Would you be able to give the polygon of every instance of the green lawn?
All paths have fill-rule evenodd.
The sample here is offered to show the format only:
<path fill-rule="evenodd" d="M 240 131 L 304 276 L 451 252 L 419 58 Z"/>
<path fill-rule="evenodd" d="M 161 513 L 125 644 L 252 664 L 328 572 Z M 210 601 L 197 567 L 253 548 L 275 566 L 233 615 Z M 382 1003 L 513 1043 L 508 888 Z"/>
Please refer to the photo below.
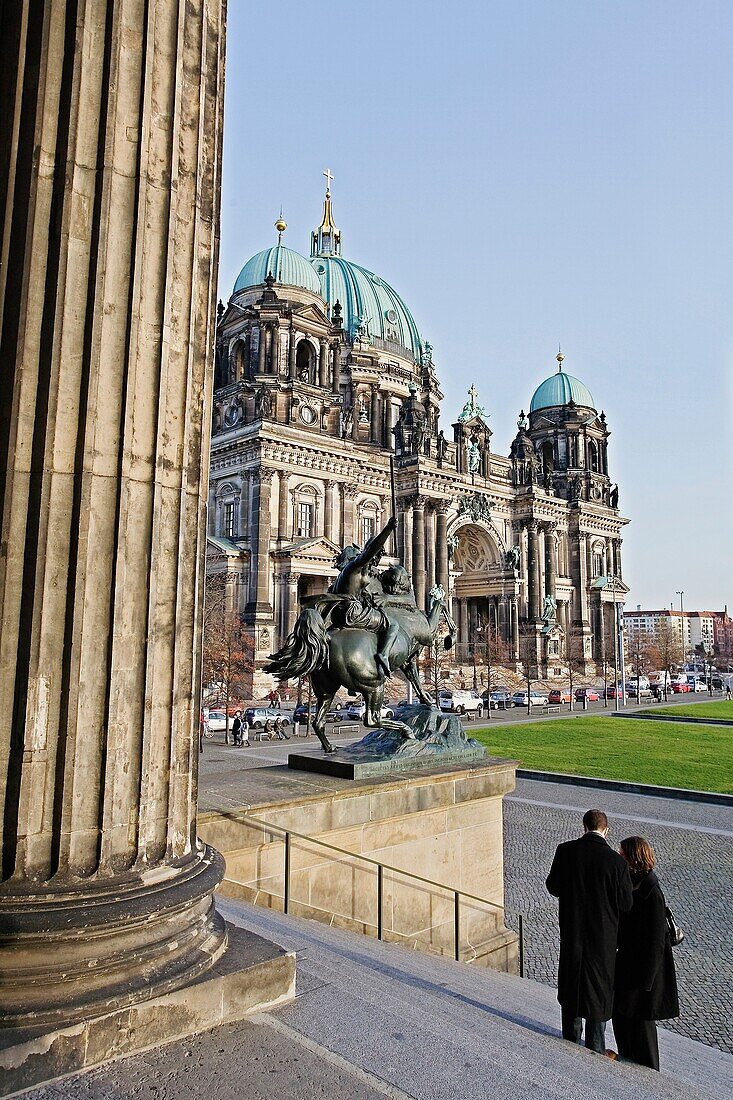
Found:
<path fill-rule="evenodd" d="M 688 705 L 677 705 L 672 707 L 651 709 L 647 713 L 676 715 L 683 717 L 699 717 L 725 719 L 733 721 L 733 702 L 721 700 Z"/>
<path fill-rule="evenodd" d="M 524 768 L 694 789 L 733 793 L 733 727 L 695 726 L 648 720 L 619 719 L 603 716 L 583 717 L 491 726 L 484 724 L 471 734 L 487 747 L 490 754 L 518 759 Z"/>

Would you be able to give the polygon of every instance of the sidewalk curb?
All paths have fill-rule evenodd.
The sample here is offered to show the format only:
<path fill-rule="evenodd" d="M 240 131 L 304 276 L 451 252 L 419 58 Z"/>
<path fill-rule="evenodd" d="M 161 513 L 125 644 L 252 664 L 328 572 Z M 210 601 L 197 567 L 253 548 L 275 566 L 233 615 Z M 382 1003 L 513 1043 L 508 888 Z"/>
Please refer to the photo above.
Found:
<path fill-rule="evenodd" d="M 612 717 L 620 718 L 664 721 L 688 724 L 715 725 L 728 727 L 733 726 L 733 721 L 725 718 L 719 719 L 707 717 L 700 717 L 654 713 L 655 712 L 633 713 L 624 713 L 619 712 L 612 715 Z"/>
<path fill-rule="evenodd" d="M 620 781 L 562 773 L 553 773 L 522 769 L 517 769 L 516 774 L 517 778 L 562 784 L 573 786 L 585 786 L 598 789 L 685 801 L 730 807 L 733 807 L 733 795 L 715 792 L 699 791 L 681 788 L 674 788 Z"/>

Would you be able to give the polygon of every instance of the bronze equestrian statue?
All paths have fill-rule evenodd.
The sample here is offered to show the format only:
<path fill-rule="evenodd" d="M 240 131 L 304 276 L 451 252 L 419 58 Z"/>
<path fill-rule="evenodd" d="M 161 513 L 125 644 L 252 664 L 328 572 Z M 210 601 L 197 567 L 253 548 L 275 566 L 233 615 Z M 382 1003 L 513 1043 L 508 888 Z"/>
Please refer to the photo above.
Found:
<path fill-rule="evenodd" d="M 318 705 L 312 726 L 327 754 L 336 751 L 325 734 L 325 719 L 337 691 L 344 686 L 351 694 L 361 693 L 365 703 L 364 726 L 399 730 L 407 739 L 416 736 L 406 723 L 381 717 L 386 679 L 397 670 L 401 671 L 424 705 L 434 705 L 420 683 L 417 664 L 419 651 L 434 640 L 442 615 L 450 628 L 444 646 L 451 648 L 456 627 L 447 612 L 444 589 L 438 584 L 430 591 L 431 605 L 427 615 L 416 606 L 410 578 L 403 566 L 394 564 L 379 574 L 378 567 L 385 545 L 395 526 L 394 518 L 361 549 L 353 545 L 343 549 L 335 561 L 340 573 L 325 594 L 304 598 L 302 610 L 285 644 L 264 667 L 281 681 L 309 675 Z"/>

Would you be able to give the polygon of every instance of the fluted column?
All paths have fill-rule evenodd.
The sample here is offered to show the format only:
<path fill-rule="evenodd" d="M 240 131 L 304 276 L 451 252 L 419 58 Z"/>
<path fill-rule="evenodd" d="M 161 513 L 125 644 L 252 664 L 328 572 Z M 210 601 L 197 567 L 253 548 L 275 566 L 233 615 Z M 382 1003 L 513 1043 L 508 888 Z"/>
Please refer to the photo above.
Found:
<path fill-rule="evenodd" d="M 374 383 L 371 387 L 370 408 L 370 432 L 371 442 L 376 444 L 380 442 L 379 433 L 380 424 L 379 405 L 380 407 L 378 386 Z"/>
<path fill-rule="evenodd" d="M 511 623 L 511 650 L 513 660 L 518 661 L 520 657 L 519 611 L 517 595 L 512 595 L 510 599 L 509 607 Z"/>
<path fill-rule="evenodd" d="M 267 328 L 260 322 L 258 330 L 258 374 L 265 373 L 266 369 Z"/>
<path fill-rule="evenodd" d="M 413 500 L 412 513 L 412 572 L 415 600 L 418 608 L 423 609 L 425 604 L 426 580 L 425 513 L 425 497 L 418 496 Z"/>
<path fill-rule="evenodd" d="M 339 344 L 334 344 L 331 348 L 331 381 L 332 391 L 334 395 L 338 395 L 340 391 L 339 378 L 340 369 L 339 366 Z"/>
<path fill-rule="evenodd" d="M 0 560 L 0 799 L 3 809 L 0 968 L 3 972 L 5 1023 L 30 1025 L 89 1014 L 95 1005 L 115 1006 L 122 995 L 133 1002 L 184 983 L 211 963 L 225 947 L 225 928 L 213 910 L 212 893 L 221 875 L 219 857 L 196 842 L 199 668 L 214 329 L 221 127 L 223 31 L 219 1 L 191 0 L 185 7 L 154 0 L 144 6 L 91 0 L 83 5 L 17 0 L 14 16 L 24 33 L 3 39 L 2 123 L 8 156 L 2 160 L 0 188 L 4 195 L 0 282 L 0 475 L 3 555 Z M 78 945 L 93 941 L 94 967 Z"/>
<path fill-rule="evenodd" d="M 285 601 L 284 637 L 287 637 L 293 630 L 298 612 L 298 585 L 300 574 L 296 572 L 287 573 L 283 578 Z"/>
<path fill-rule="evenodd" d="M 353 542 L 358 542 L 357 533 L 355 529 L 355 501 L 359 491 L 358 485 L 351 483 L 343 485 L 343 511 L 342 534 L 343 546 Z"/>
<path fill-rule="evenodd" d="M 296 353 L 297 343 L 295 331 L 291 330 L 289 342 L 288 363 L 288 376 L 291 381 L 296 380 Z"/>
<path fill-rule="evenodd" d="M 244 471 L 241 476 L 241 487 L 239 501 L 238 534 L 238 538 L 246 538 L 248 534 L 249 496 L 249 491 L 250 475 L 249 471 Z"/>

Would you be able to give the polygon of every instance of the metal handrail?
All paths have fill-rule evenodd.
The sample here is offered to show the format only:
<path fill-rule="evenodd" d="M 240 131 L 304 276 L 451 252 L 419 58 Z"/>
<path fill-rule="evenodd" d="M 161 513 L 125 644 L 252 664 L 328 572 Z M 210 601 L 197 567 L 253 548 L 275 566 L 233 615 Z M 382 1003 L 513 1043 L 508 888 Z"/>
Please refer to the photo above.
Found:
<path fill-rule="evenodd" d="M 271 824 L 249 815 L 240 815 L 238 819 L 251 822 L 268 830 L 282 834 L 286 840 L 286 849 L 288 864 L 290 856 L 290 845 L 288 837 L 294 837 L 328 849 L 353 859 L 358 859 L 377 867 L 426 884 L 437 887 L 449 893 L 457 894 L 466 899 L 478 902 L 503 912 L 505 907 L 481 897 L 462 890 L 458 890 L 445 884 L 387 864 L 358 853 L 341 848 L 319 839 Z"/>

